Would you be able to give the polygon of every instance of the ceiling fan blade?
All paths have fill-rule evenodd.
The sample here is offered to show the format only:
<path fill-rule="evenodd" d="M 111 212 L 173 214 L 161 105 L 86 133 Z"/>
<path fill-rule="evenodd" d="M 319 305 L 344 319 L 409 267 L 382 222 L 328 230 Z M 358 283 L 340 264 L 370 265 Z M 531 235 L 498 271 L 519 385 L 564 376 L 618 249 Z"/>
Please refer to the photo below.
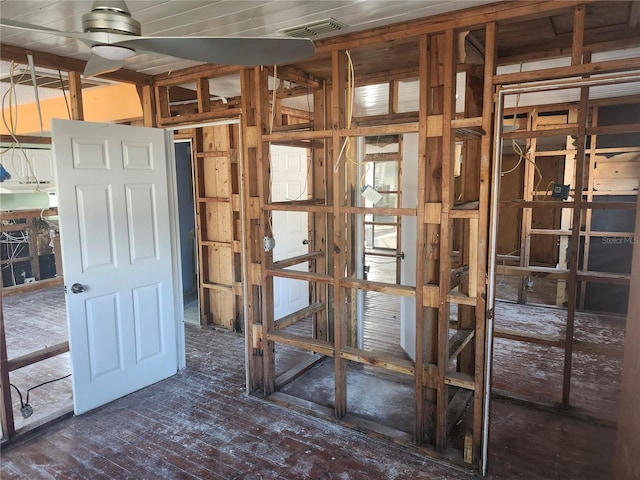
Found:
<path fill-rule="evenodd" d="M 204 62 L 230 65 L 249 66 L 284 64 L 312 56 L 316 51 L 312 41 L 308 39 L 281 37 L 132 37 L 113 42 L 114 44 L 127 47 L 171 56 L 183 59 Z"/>
<path fill-rule="evenodd" d="M 311 40 L 304 38 L 274 37 L 150 37 L 98 31 L 94 32 L 68 32 L 0 18 L 0 27 L 74 38 L 90 46 L 99 45 L 114 45 L 172 56 L 178 58 L 200 62 L 244 66 L 286 64 L 315 55 L 315 48 Z"/>
<path fill-rule="evenodd" d="M 83 76 L 87 78 L 115 71 L 123 67 L 125 61 L 121 60 L 111 60 L 94 54 L 89 59 L 84 69 Z"/>

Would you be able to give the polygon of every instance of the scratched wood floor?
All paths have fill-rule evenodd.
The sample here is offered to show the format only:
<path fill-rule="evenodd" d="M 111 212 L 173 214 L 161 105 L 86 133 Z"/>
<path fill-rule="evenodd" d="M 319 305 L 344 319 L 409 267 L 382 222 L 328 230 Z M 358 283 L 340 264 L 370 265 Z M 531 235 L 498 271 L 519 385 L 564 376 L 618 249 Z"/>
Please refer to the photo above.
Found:
<path fill-rule="evenodd" d="M 82 416 L 65 420 L 4 448 L 1 453 L 0 478 L 7 479 L 219 479 L 444 479 L 475 478 L 469 474 L 333 424 L 307 417 L 244 394 L 243 337 L 186 324 L 187 352 L 187 369 L 175 376 Z M 492 408 L 489 479 L 570 479 L 599 480 L 611 477 L 615 440 L 615 429 L 495 399 Z M 503 348 L 504 357 L 497 356 L 499 381 L 516 388 L 523 386 L 515 366 L 512 371 L 504 367 L 521 358 Z M 534 352 L 524 360 L 544 357 L 548 352 Z M 585 376 L 594 365 L 577 366 Z M 20 334 L 27 337 L 28 329 Z"/>

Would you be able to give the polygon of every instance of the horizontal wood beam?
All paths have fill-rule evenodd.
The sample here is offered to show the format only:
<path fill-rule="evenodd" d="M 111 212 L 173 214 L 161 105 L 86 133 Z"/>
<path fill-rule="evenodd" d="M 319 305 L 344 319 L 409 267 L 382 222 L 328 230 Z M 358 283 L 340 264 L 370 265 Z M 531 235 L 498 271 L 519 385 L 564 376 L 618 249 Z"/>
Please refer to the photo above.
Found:
<path fill-rule="evenodd" d="M 13 61 L 23 64 L 28 64 L 27 54 L 32 54 L 35 66 L 57 70 L 83 72 L 86 64 L 85 61 L 43 52 L 37 51 L 3 43 L 0 46 L 0 59 L 8 61 Z M 119 82 L 140 85 L 152 85 L 152 76 L 124 69 L 119 70 L 101 75 L 100 78 L 111 80 Z"/>
<path fill-rule="evenodd" d="M 615 429 L 617 425 L 615 421 L 595 416 L 583 408 L 575 406 L 568 408 L 560 402 L 543 402 L 529 398 L 523 395 L 494 387 L 490 390 L 492 399 L 499 399 L 506 400 L 510 403 L 520 404 L 529 407 L 533 407 L 540 410 L 556 414 L 560 414 L 564 417 L 571 417 L 606 426 Z"/>
<path fill-rule="evenodd" d="M 238 108 L 221 109 L 207 112 L 188 114 L 172 117 L 163 117 L 159 119 L 159 126 L 166 127 L 188 125 L 223 119 L 230 119 L 239 117 L 242 112 L 242 108 L 236 107 Z"/>
<path fill-rule="evenodd" d="M 503 265 L 498 265 L 496 268 L 496 273 L 502 275 L 521 276 L 530 276 L 557 279 L 568 279 L 569 275 L 569 270 L 550 267 L 546 267 L 532 266 L 526 267 Z M 622 285 L 628 285 L 630 280 L 630 275 L 626 274 L 592 271 L 577 271 L 577 280 L 597 283 L 613 284 Z"/>
<path fill-rule="evenodd" d="M 333 276 L 329 275 L 311 272 L 305 272 L 290 270 L 271 268 L 272 269 L 267 269 L 266 274 L 273 277 L 294 279 L 295 280 L 300 280 L 317 283 L 329 284 L 333 282 Z"/>
<path fill-rule="evenodd" d="M 501 207 L 516 208 L 532 208 L 536 207 L 549 208 L 575 208 L 575 202 L 565 202 L 557 200 L 539 200 L 535 201 L 513 200 L 501 202 Z M 580 206 L 584 209 L 590 209 L 605 210 L 610 209 L 631 210 L 635 210 L 637 204 L 634 202 L 582 202 Z"/>
<path fill-rule="evenodd" d="M 315 131 L 306 131 L 286 132 L 282 132 L 267 134 L 261 137 L 263 141 L 274 142 L 296 140 L 317 140 L 331 138 L 333 134 L 333 130 L 317 130 Z"/>
<path fill-rule="evenodd" d="M 572 9 L 576 5 L 591 3 L 591 0 L 565 0 L 561 2 L 556 1 L 534 0 L 519 1 L 515 0 L 457 11 L 454 15 L 447 13 L 359 32 L 355 32 L 316 41 L 316 54 L 325 53 L 337 50 L 345 50 L 371 44 L 404 39 L 409 36 L 416 36 L 444 31 L 450 29 L 471 29 L 475 27 L 484 27 L 487 23 L 513 19 L 539 18 L 548 15 L 552 12 Z"/>
<path fill-rule="evenodd" d="M 64 281 L 62 276 L 56 276 L 58 277 L 47 279 L 39 280 L 34 282 L 28 283 L 7 287 L 2 287 L 1 292 L 3 297 L 14 294 L 30 292 L 52 287 L 59 286 L 63 285 Z"/>
<path fill-rule="evenodd" d="M 322 89 L 323 85 L 323 81 L 302 70 L 290 65 L 286 65 L 277 67 L 276 74 L 279 79 L 290 81 L 295 83 L 302 87 L 308 88 L 312 90 Z M 273 67 L 268 67 L 269 75 L 273 76 L 274 74 Z"/>
<path fill-rule="evenodd" d="M 540 43 L 534 43 L 514 49 L 502 49 L 497 65 L 518 64 L 519 62 L 568 56 L 572 54 L 572 31 L 552 37 L 551 40 Z M 637 29 L 623 28 L 619 24 L 595 28 L 590 28 L 585 31 L 584 46 L 583 50 L 590 53 L 614 50 L 632 46 L 637 46 L 640 41 L 640 37 L 637 33 Z"/>
<path fill-rule="evenodd" d="M 339 208 L 340 213 L 357 214 L 389 215 L 396 216 L 411 216 L 415 217 L 417 214 L 417 210 L 412 208 L 398 208 L 376 207 L 350 207 L 346 206 Z"/>
<path fill-rule="evenodd" d="M 55 345 L 11 359 L 7 360 L 7 367 L 9 372 L 28 366 L 69 351 L 69 342 L 65 341 Z"/>
<path fill-rule="evenodd" d="M 48 145 L 50 146 L 52 142 L 51 137 L 40 136 L 24 135 L 16 135 L 14 139 L 11 135 L 3 134 L 0 137 L 0 143 L 15 143 L 16 139 L 20 144 L 29 144 Z"/>
<path fill-rule="evenodd" d="M 545 278 L 568 279 L 569 275 L 569 270 L 565 269 L 560 269 L 549 267 L 538 267 L 532 266 L 526 267 L 502 265 L 496 265 L 496 273 L 500 275 L 527 276 L 540 276 Z"/>
<path fill-rule="evenodd" d="M 321 354 L 326 356 L 333 357 L 334 353 L 334 347 L 332 343 L 326 342 L 321 340 L 303 337 L 296 335 L 281 332 L 275 333 L 276 332 L 267 334 L 268 340 L 286 344 L 292 346 Z"/>
<path fill-rule="evenodd" d="M 10 211 L 3 211 L 1 217 L 2 220 L 13 220 L 33 218 L 37 218 L 54 216 L 58 216 L 58 211 L 57 207 L 54 207 L 43 210 L 39 209 L 22 210 Z"/>
<path fill-rule="evenodd" d="M 344 359 L 363 364 L 369 365 L 412 376 L 415 374 L 415 366 L 413 361 L 384 352 L 369 350 L 363 350 L 352 347 L 343 347 L 340 357 Z"/>
<path fill-rule="evenodd" d="M 199 78 L 214 78 L 236 74 L 242 70 L 241 66 L 202 64 L 176 71 L 172 71 L 165 73 L 153 76 L 153 82 L 155 86 L 169 86 L 192 82 Z"/>
<path fill-rule="evenodd" d="M 640 69 L 640 58 L 628 58 L 628 59 L 604 61 L 600 62 L 588 63 L 563 67 L 557 67 L 524 72 L 496 75 L 493 78 L 493 83 L 497 85 L 512 84 L 527 82 L 550 80 L 574 77 L 585 75 L 610 73 L 636 70 Z"/>
<path fill-rule="evenodd" d="M 317 302 L 302 309 L 292 313 L 280 319 L 275 321 L 274 326 L 274 330 L 277 331 L 285 328 L 298 322 L 299 321 L 309 317 L 312 315 L 325 309 L 326 307 L 325 303 L 321 302 Z"/>
<path fill-rule="evenodd" d="M 417 123 L 419 115 L 418 112 L 405 112 L 407 113 L 402 113 L 375 115 L 359 117 L 355 117 L 351 120 L 356 127 L 374 126 L 409 123 Z"/>
<path fill-rule="evenodd" d="M 304 123 L 297 123 L 285 125 L 278 126 L 274 126 L 272 132 L 286 132 L 298 130 L 309 130 L 313 129 L 313 122 L 306 122 Z"/>
<path fill-rule="evenodd" d="M 466 374 L 459 372 L 448 372 L 445 378 L 445 384 L 448 385 L 466 389 L 469 390 L 475 390 L 475 379 L 473 375 Z"/>
<path fill-rule="evenodd" d="M 304 263 L 324 256 L 326 252 L 320 251 L 316 251 L 290 258 L 281 260 L 273 263 L 273 268 L 285 268 L 302 263 Z"/>
<path fill-rule="evenodd" d="M 418 122 L 411 122 L 409 123 L 404 123 L 388 125 L 358 127 L 349 129 L 342 129 L 338 132 L 340 136 L 345 137 L 372 136 L 383 135 L 390 135 L 406 133 L 414 133 L 418 132 Z"/>
<path fill-rule="evenodd" d="M 265 210 L 278 211 L 293 211 L 313 213 L 329 213 L 333 211 L 333 207 L 329 205 L 304 203 L 305 202 L 277 202 L 261 206 Z"/>
<path fill-rule="evenodd" d="M 535 138 L 559 136 L 564 137 L 568 135 L 576 135 L 577 131 L 577 125 L 574 127 L 552 128 L 506 132 L 502 135 L 505 140 L 512 139 L 518 139 Z M 605 126 L 588 127 L 586 131 L 588 135 L 603 134 L 613 134 L 636 133 L 640 131 L 640 124 L 629 124 Z"/>
<path fill-rule="evenodd" d="M 563 349 L 565 345 L 565 340 L 559 336 L 553 335 L 538 334 L 529 332 L 523 332 L 511 329 L 500 327 L 496 327 L 494 333 L 496 337 L 511 340 Z M 591 342 L 579 341 L 573 341 L 573 348 L 574 352 L 580 352 L 586 354 L 590 354 L 619 357 L 623 357 L 623 348 L 621 345 L 601 344 L 596 344 Z"/>
<path fill-rule="evenodd" d="M 340 282 L 340 287 L 356 289 L 367 291 L 371 291 L 408 297 L 415 297 L 415 287 L 411 286 L 392 284 L 381 282 L 372 281 L 360 279 L 343 278 Z"/>

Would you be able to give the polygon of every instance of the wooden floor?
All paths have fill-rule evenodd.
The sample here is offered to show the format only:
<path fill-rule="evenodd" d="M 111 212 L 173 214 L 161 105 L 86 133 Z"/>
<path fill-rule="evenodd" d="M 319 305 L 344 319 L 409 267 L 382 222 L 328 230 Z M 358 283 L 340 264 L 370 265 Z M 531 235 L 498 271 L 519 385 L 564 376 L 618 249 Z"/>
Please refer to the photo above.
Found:
<path fill-rule="evenodd" d="M 187 348 L 187 368 L 178 375 L 82 416 L 65 420 L 2 450 L 1 478 L 47 479 L 52 478 L 163 478 L 252 478 L 441 479 L 474 478 L 467 473 L 438 463 L 331 423 L 305 416 L 244 394 L 244 341 L 242 336 L 205 329 L 188 324 L 186 328 Z M 489 479 L 611 479 L 616 429 L 503 400 L 493 400 L 491 408 Z M 542 400 L 554 395 L 555 364 L 541 361 L 550 356 L 550 348 L 540 352 L 524 344 L 505 348 L 496 342 L 494 384 L 521 393 L 536 392 Z M 596 416 L 604 410 L 615 410 L 615 400 L 606 400 L 608 395 L 615 396 L 615 375 L 602 377 L 602 383 L 594 382 L 593 370 L 615 369 L 615 364 L 578 362 L 576 398 L 591 408 Z M 558 319 L 545 310 L 516 314 L 522 306 L 499 303 L 496 322 L 511 322 L 514 327 L 549 333 L 558 329 Z M 609 342 L 620 342 L 619 331 L 611 322 L 621 321 L 585 315 L 577 322 L 579 335 L 586 335 L 586 326 L 600 324 L 600 328 L 590 332 Z M 363 376 L 362 390 L 350 403 L 365 418 L 375 403 L 367 403 L 367 378 Z M 298 351 L 278 348 L 276 366 L 281 374 L 297 361 Z M 405 418 L 383 409 L 378 421 L 401 428 Z M 22 324 L 16 329 L 21 337 L 28 337 L 28 326 Z M 300 322 L 298 329 L 310 332 L 310 323 Z M 545 320 L 521 323 L 524 317 Z M 386 316 L 389 325 L 397 324 L 396 319 Z"/>
<path fill-rule="evenodd" d="M 1 475 L 3 479 L 236 479 L 452 479 L 473 478 L 467 474 L 330 423 L 306 417 L 244 394 L 244 365 L 239 359 L 243 358 L 244 339 L 240 336 L 187 325 L 187 369 L 178 375 L 84 415 L 66 420 L 21 443 L 7 447 L 2 452 Z"/>
<path fill-rule="evenodd" d="M 59 286 L 22 294 L 14 294 L 3 298 L 3 310 L 8 359 L 12 359 L 68 340 L 66 312 L 63 286 Z M 38 387 L 29 393 L 29 403 L 33 409 L 33 414 L 25 419 L 21 414 L 21 403 L 15 388 L 19 389 L 25 402 L 28 389 L 37 385 L 71 374 L 71 365 L 69 353 L 65 353 L 41 362 L 10 372 L 10 381 L 12 385 L 12 394 L 15 428 L 20 429 L 45 421 L 50 417 L 72 409 L 73 404 L 71 378 L 67 378 Z"/>

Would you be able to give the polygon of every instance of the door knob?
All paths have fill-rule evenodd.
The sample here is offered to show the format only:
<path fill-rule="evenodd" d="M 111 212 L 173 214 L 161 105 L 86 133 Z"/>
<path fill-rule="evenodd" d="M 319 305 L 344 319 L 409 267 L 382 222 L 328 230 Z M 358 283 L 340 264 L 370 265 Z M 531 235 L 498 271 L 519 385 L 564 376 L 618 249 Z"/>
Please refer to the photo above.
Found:
<path fill-rule="evenodd" d="M 82 284 L 78 283 L 74 283 L 71 287 L 71 292 L 75 294 L 84 292 L 85 291 L 85 287 Z"/>

